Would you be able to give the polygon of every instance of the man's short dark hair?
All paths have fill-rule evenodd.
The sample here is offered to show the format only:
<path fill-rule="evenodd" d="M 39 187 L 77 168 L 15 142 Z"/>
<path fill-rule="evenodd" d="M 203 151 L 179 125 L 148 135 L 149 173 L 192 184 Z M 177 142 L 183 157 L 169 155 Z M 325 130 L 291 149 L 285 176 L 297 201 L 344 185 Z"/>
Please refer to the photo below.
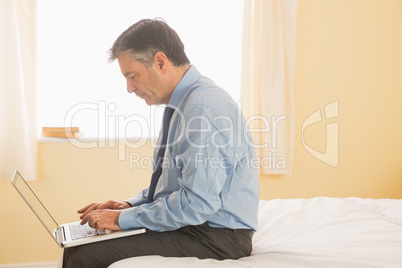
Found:
<path fill-rule="evenodd" d="M 158 52 L 163 52 L 172 63 L 175 66 L 179 66 L 191 64 L 184 51 L 184 46 L 177 33 L 164 21 L 160 19 L 145 19 L 137 22 L 126 30 L 117 38 L 109 52 L 109 61 L 111 62 L 118 58 L 123 53 L 128 53 L 136 60 L 149 67 L 152 65 L 154 55 Z"/>

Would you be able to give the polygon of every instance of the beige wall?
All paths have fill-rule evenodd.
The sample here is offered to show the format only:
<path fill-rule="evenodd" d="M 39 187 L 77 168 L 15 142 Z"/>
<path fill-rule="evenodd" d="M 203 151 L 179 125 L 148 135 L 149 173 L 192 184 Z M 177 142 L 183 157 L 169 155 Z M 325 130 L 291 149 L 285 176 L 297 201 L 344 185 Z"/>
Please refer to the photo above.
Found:
<path fill-rule="evenodd" d="M 384 1 L 372 0 L 300 0 L 298 8 L 296 47 L 295 93 L 296 117 L 296 132 L 294 166 L 294 172 L 292 177 L 270 176 L 261 176 L 261 197 L 265 199 L 278 198 L 324 196 L 345 196 L 402 198 L 402 48 L 402 0 L 388 0 Z M 312 125 L 305 130 L 305 140 L 308 145 L 323 152 L 325 148 L 325 123 L 339 122 L 339 166 L 334 168 L 316 159 L 304 149 L 301 139 L 301 130 L 303 122 L 310 114 L 335 100 L 339 100 L 339 117 Z"/>
<path fill-rule="evenodd" d="M 342 196 L 402 198 L 402 126 L 401 122 L 402 108 L 402 0 L 300 0 L 298 9 L 295 82 L 296 124 L 295 158 L 294 169 L 292 177 L 276 176 L 261 176 L 261 199 L 325 196 L 344 197 Z M 118 161 L 116 148 L 79 149 L 66 142 L 39 142 L 38 181 L 29 183 L 59 222 L 78 220 L 75 210 L 91 202 L 96 202 L 108 199 L 125 199 L 148 185 L 151 170 L 130 168 L 129 153 L 139 153 L 143 156 L 152 156 L 150 145 L 137 150 L 131 149 L 126 152 L 126 161 Z M 0 264 L 12 263 L 56 261 L 62 253 L 9 183 L 0 183 Z M 301 127 L 305 119 L 316 110 L 335 100 L 339 100 L 339 117 L 327 122 L 339 122 L 339 165 L 335 169 L 312 157 L 304 148 L 301 141 Z M 305 140 L 308 145 L 321 151 L 325 149 L 325 121 L 311 126 L 305 131 Z M 23 231 L 28 224 L 33 232 Z"/>

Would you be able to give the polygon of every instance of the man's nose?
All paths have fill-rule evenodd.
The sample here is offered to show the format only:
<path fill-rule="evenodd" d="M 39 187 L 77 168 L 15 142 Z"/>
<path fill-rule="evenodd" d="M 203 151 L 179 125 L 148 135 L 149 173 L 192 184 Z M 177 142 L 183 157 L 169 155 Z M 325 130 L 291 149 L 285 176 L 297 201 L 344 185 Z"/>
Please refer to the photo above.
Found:
<path fill-rule="evenodd" d="M 129 93 L 133 93 L 135 90 L 135 86 L 130 83 L 130 81 L 127 81 L 127 92 Z"/>

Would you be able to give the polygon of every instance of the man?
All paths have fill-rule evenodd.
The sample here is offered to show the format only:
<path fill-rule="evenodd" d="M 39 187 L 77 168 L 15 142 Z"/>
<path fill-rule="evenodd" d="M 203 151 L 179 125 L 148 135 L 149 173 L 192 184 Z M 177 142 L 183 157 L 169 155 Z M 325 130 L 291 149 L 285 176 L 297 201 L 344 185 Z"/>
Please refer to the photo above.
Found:
<path fill-rule="evenodd" d="M 176 32 L 162 20 L 141 20 L 129 28 L 118 37 L 110 51 L 110 61 L 117 59 L 122 73 L 127 82 L 127 91 L 145 100 L 148 105 L 166 105 L 162 129 L 154 155 L 154 169 L 150 186 L 137 195 L 123 202 L 113 201 L 91 204 L 79 210 L 83 225 L 87 222 L 92 227 L 101 230 L 117 230 L 144 227 L 148 230 L 143 234 L 65 249 L 63 263 L 63 267 L 106 267 L 116 261 L 134 256 L 157 255 L 172 257 L 190 257 L 224 259 L 236 259 L 250 255 L 252 236 L 257 227 L 258 201 L 259 184 L 257 172 L 249 161 L 255 157 L 250 136 L 245 126 L 245 122 L 237 105 L 228 94 L 207 78 L 201 75 L 195 67 L 191 65 L 184 51 L 184 46 Z"/>

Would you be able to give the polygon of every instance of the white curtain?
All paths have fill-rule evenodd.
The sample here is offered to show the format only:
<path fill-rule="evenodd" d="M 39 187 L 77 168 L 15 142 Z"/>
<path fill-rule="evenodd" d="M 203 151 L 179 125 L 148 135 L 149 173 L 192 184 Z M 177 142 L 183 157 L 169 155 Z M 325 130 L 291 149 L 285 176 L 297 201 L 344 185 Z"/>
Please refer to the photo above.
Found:
<path fill-rule="evenodd" d="M 36 102 L 36 26 L 36 1 L 32 0 L 0 0 L 0 181 L 10 181 L 14 170 L 18 169 L 25 178 L 31 180 L 36 179 L 37 159 Z"/>
<path fill-rule="evenodd" d="M 297 0 L 244 0 L 244 26 L 242 80 L 241 105 L 251 131 L 259 160 L 261 174 L 280 174 L 291 175 L 293 164 L 294 136 L 294 111 L 293 82 L 294 76 Z"/>

